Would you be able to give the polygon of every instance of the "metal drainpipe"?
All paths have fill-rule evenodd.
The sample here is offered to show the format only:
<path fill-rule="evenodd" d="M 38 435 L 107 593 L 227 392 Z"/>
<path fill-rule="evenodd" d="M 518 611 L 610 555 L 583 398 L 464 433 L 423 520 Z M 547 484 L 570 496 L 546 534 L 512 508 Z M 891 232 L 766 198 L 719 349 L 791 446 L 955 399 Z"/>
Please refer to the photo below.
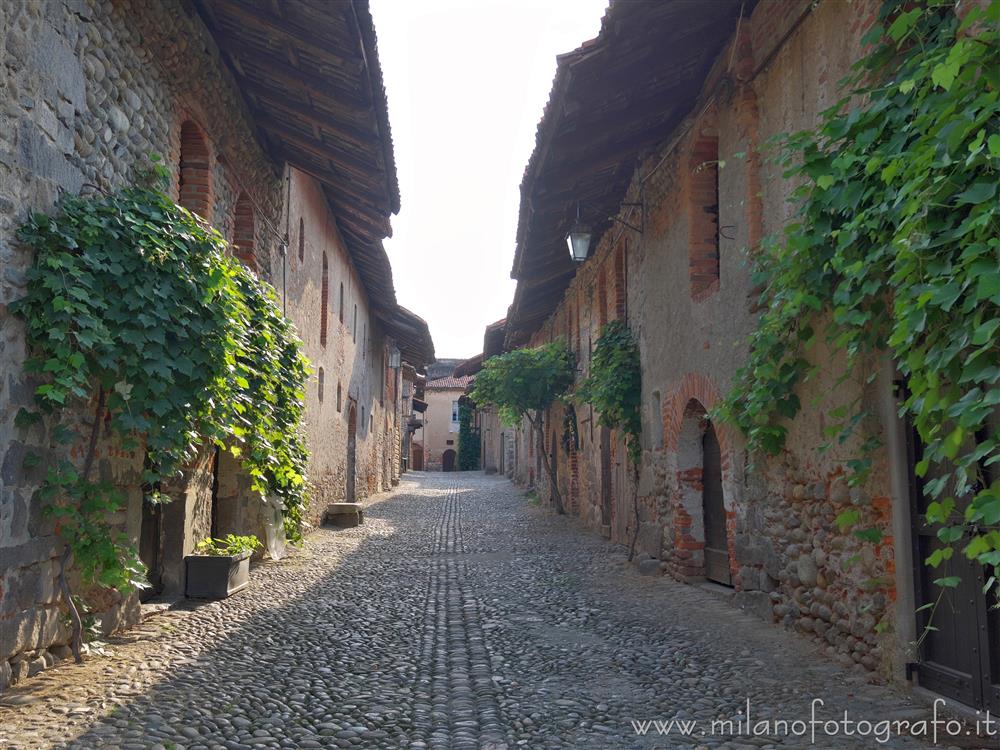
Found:
<path fill-rule="evenodd" d="M 280 251 L 282 259 L 282 303 L 283 315 L 287 318 L 287 260 L 290 237 L 290 195 L 291 177 L 290 166 L 286 161 L 286 202 L 285 206 L 286 220 L 286 230 L 284 240 L 281 246 Z"/>

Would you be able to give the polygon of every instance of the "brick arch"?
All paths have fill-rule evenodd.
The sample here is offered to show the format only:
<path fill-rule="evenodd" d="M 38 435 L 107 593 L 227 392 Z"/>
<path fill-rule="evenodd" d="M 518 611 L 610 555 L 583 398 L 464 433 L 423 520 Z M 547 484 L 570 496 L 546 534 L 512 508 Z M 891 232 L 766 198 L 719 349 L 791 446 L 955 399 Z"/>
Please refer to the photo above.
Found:
<path fill-rule="evenodd" d="M 705 411 L 710 411 L 721 398 L 719 391 L 710 378 L 700 373 L 687 373 L 668 398 L 663 401 L 663 434 L 665 450 L 676 451 L 685 410 L 690 401 L 694 400 L 701 404 Z M 728 425 L 715 424 L 723 456 L 723 464 L 724 470 L 729 464 L 729 458 L 733 445 Z"/>
<path fill-rule="evenodd" d="M 234 253 L 238 259 L 250 268 L 256 270 L 257 266 L 255 250 L 256 244 L 256 218 L 253 204 L 246 192 L 240 192 L 234 210 L 234 226 L 233 235 Z"/>
<path fill-rule="evenodd" d="M 699 578 L 704 575 L 704 527 L 701 515 L 700 498 L 695 496 L 703 490 L 701 458 L 694 455 L 707 423 L 707 414 L 720 399 L 719 391 L 709 377 L 699 373 L 688 373 L 663 405 L 664 449 L 676 455 L 678 492 L 673 502 L 673 515 L 674 575 L 682 579 Z M 739 502 L 738 483 L 735 474 L 734 444 L 729 426 L 713 422 L 712 425 L 720 446 L 722 480 L 730 569 L 734 585 L 740 589 L 739 570 L 735 547 L 736 508 Z"/>
<path fill-rule="evenodd" d="M 201 128 L 193 120 L 184 120 L 180 128 L 180 142 L 178 202 L 187 209 L 207 219 L 211 219 L 212 193 L 211 155 L 208 140 Z"/>

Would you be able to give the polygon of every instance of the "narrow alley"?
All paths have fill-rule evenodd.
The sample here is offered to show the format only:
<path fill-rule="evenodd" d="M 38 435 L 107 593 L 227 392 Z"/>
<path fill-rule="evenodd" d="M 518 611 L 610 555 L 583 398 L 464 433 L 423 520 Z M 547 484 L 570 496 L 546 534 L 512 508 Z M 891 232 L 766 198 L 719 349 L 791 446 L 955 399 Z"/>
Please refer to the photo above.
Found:
<path fill-rule="evenodd" d="M 626 561 L 626 550 L 581 528 L 578 521 L 541 509 L 504 479 L 470 473 L 410 474 L 390 493 L 365 504 L 364 524 L 347 530 L 320 529 L 283 561 L 261 563 L 242 595 L 214 603 L 185 602 L 146 618 L 139 629 L 112 639 L 104 656 L 46 671 L 0 705 L 4 750 L 55 748 L 433 748 L 568 748 L 783 747 L 856 748 L 930 746 L 913 739 L 894 737 L 883 745 L 876 737 L 822 736 L 749 736 L 712 720 L 736 719 L 749 700 L 752 720 L 809 721 L 814 697 L 824 701 L 815 714 L 825 720 L 881 721 L 918 719 L 930 713 L 895 691 L 866 684 L 865 674 L 845 670 L 820 656 L 812 643 L 736 610 L 708 591 L 661 577 L 641 577 Z M 666 737 L 638 722 L 681 720 Z"/>

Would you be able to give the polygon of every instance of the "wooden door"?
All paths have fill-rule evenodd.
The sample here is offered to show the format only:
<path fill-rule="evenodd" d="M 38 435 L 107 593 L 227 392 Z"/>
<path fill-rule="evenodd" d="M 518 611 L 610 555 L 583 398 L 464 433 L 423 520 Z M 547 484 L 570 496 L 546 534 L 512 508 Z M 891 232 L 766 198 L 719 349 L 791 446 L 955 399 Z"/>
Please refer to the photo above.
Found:
<path fill-rule="evenodd" d="M 610 429 L 602 425 L 600 434 L 601 448 L 601 509 L 602 525 L 609 526 L 612 522 L 612 477 L 611 442 Z"/>
<path fill-rule="evenodd" d="M 139 592 L 140 601 L 145 601 L 159 594 L 163 589 L 162 580 L 161 541 L 162 531 L 162 506 L 158 503 L 151 503 L 143 498 L 139 546 L 139 555 L 141 560 L 147 568 L 147 575 L 150 587 Z"/>
<path fill-rule="evenodd" d="M 917 637 L 922 638 L 916 666 L 919 682 L 922 687 L 980 710 L 1000 711 L 1000 613 L 991 603 L 994 588 L 984 591 L 988 573 L 983 566 L 967 559 L 961 551 L 969 536 L 953 544 L 955 551 L 952 558 L 935 569 L 924 563 L 928 556 L 943 545 L 937 537 L 937 527 L 926 523 L 923 517 L 930 501 L 924 496 L 923 484 L 933 478 L 933 466 L 922 479 L 913 469 L 922 458 L 921 443 L 915 429 L 909 428 L 907 449 L 910 479 L 910 492 L 914 553 L 914 579 L 917 607 Z M 959 499 L 952 524 L 961 525 L 965 507 L 971 498 Z M 952 576 L 960 578 L 959 587 L 939 587 L 934 580 Z"/>
<path fill-rule="evenodd" d="M 702 448 L 703 516 L 705 536 L 705 558 L 706 578 L 727 586 L 732 585 L 726 526 L 726 518 L 723 497 L 721 465 L 721 449 L 713 426 L 709 422 L 702 437 Z"/>

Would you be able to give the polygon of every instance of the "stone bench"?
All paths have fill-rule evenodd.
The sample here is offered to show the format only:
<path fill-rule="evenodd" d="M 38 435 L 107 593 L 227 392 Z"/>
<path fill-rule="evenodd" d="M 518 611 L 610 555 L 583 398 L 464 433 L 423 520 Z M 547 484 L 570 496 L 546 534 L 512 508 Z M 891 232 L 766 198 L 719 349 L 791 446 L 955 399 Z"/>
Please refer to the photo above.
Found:
<path fill-rule="evenodd" d="M 342 503 L 334 503 L 329 505 L 324 512 L 323 524 L 341 528 L 347 528 L 356 526 L 364 522 L 363 511 L 359 503 L 353 503 L 346 502 Z"/>

